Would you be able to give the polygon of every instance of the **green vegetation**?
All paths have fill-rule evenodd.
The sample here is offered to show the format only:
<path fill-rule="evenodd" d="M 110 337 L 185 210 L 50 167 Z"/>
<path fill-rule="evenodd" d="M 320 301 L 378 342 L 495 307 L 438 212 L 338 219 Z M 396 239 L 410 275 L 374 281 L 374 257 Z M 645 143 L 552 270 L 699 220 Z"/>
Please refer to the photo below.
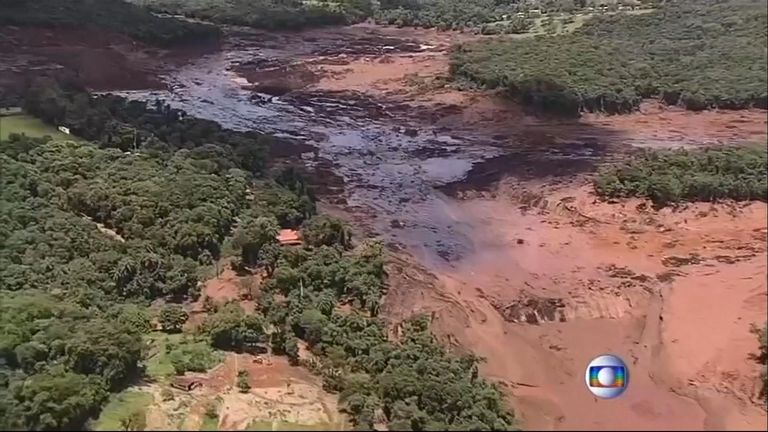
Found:
<path fill-rule="evenodd" d="M 712 148 L 701 150 L 648 150 L 637 155 L 624 164 L 606 169 L 600 172 L 594 183 L 596 192 L 605 197 L 628 197 L 633 196 L 649 198 L 657 205 L 662 206 L 683 201 L 714 201 L 720 199 L 747 200 L 759 200 L 766 201 L 768 197 L 768 181 L 765 174 L 768 169 L 768 151 L 764 146 L 754 147 L 724 148 Z"/>
<path fill-rule="evenodd" d="M 760 377 L 762 382 L 762 386 L 760 392 L 760 397 L 762 397 L 767 404 L 768 402 L 768 324 L 765 324 L 762 329 L 754 325 L 751 330 L 757 337 L 759 342 L 759 353 L 756 357 L 756 360 L 763 366 Z"/>
<path fill-rule="evenodd" d="M 251 388 L 249 381 L 249 374 L 247 370 L 242 369 L 238 371 L 237 376 L 237 384 L 238 390 L 242 393 L 248 393 Z"/>
<path fill-rule="evenodd" d="M 311 191 L 293 169 L 270 170 L 265 155 L 272 138 L 257 133 L 228 131 L 213 122 L 190 118 L 162 103 L 149 105 L 112 96 L 96 97 L 40 79 L 26 93 L 24 109 L 48 122 L 65 125 L 89 142 L 56 141 L 12 134 L 0 147 L 3 170 L 0 187 L 0 372 L 0 427 L 11 429 L 78 429 L 98 414 L 112 392 L 119 392 L 142 375 L 148 340 L 153 343 L 146 373 L 161 378 L 167 376 L 169 363 L 174 373 L 207 369 L 219 360 L 213 348 L 262 353 L 267 347 L 301 364 L 298 339 L 304 340 L 317 357 L 307 365 L 323 376 L 326 388 L 341 393 L 344 409 L 358 427 L 368 429 L 381 419 L 396 429 L 510 429 L 514 423 L 498 389 L 478 377 L 476 358 L 449 354 L 434 341 L 423 318 L 406 324 L 402 340 L 388 342 L 384 326 L 376 317 L 385 287 L 383 248 L 377 241 L 354 245 L 348 228 L 336 220 L 316 215 Z M 168 305 L 159 312 L 159 322 L 167 331 L 176 331 L 185 318 L 178 304 L 198 297 L 200 268 L 221 258 L 224 242 L 232 243 L 239 271 L 271 274 L 258 288 L 258 312 L 245 312 L 236 302 L 209 306 L 212 312 L 199 327 L 199 337 L 172 339 L 149 336 L 152 319 L 145 305 L 158 298 Z M 301 228 L 307 234 L 304 247 L 278 248 L 274 234 L 278 228 Z M 138 410 L 125 410 L 117 417 L 121 428 L 141 428 L 143 420 Z M 351 305 L 352 313 L 338 311 L 341 304 Z"/>
<path fill-rule="evenodd" d="M 766 88 L 768 39 L 765 30 L 768 24 L 765 0 L 707 0 L 696 2 L 677 0 L 667 2 L 656 11 L 644 14 L 623 14 L 596 16 L 570 34 L 520 39 L 503 39 L 465 44 L 454 51 L 451 68 L 452 74 L 490 88 L 503 88 L 523 103 L 539 111 L 571 116 L 583 111 L 598 111 L 610 113 L 625 113 L 637 108 L 642 98 L 657 97 L 669 104 L 678 104 L 692 110 L 701 110 L 714 107 L 732 109 L 768 106 L 768 92 Z"/>
<path fill-rule="evenodd" d="M 54 127 L 43 122 L 35 117 L 23 114 L 17 114 L 5 116 L 0 115 L 0 140 L 7 140 L 11 134 L 23 134 L 32 137 L 41 138 L 46 136 L 50 136 L 54 139 L 65 140 L 77 140 L 77 138 L 63 133 L 58 130 Z"/>
<path fill-rule="evenodd" d="M 89 142 L 58 141 L 12 134 L 0 147 L 0 245 L 0 377 L 0 429 L 79 429 L 99 413 L 110 393 L 120 391 L 139 377 L 146 347 L 142 336 L 151 330 L 150 315 L 144 306 L 158 297 L 173 303 L 197 297 L 199 269 L 205 255 L 219 257 L 224 239 L 231 234 L 238 215 L 246 209 L 266 216 L 271 213 L 258 201 L 249 204 L 245 197 L 250 186 L 259 194 L 290 198 L 279 207 L 287 212 L 309 192 L 302 187 L 302 196 L 292 196 L 300 181 L 283 187 L 278 180 L 286 177 L 279 171 L 274 181 L 266 172 L 266 149 L 272 139 L 264 135 L 223 130 L 216 123 L 193 119 L 160 103 L 151 106 L 111 96 L 92 97 L 75 89 L 62 88 L 50 80 L 37 80 L 26 93 L 25 110 L 52 124 L 64 124 Z M 201 371 L 213 362 L 207 343 L 194 343 L 168 351 L 169 363 Z M 166 360 L 158 360 L 151 372 L 165 375 Z M 292 210 L 298 225 L 308 209 L 303 206 Z M 262 193 L 270 187 L 275 193 Z"/>
<path fill-rule="evenodd" d="M 382 0 L 373 16 L 377 23 L 390 25 L 459 30 L 470 29 L 475 32 L 483 34 L 518 34 L 533 31 L 538 21 L 539 31 L 546 33 L 548 21 L 552 23 L 552 32 L 556 31 L 556 22 L 564 27 L 584 16 L 574 16 L 573 13 L 611 13 L 621 9 L 631 9 L 642 6 L 647 7 L 654 2 L 627 0 L 621 1 L 609 0 L 421 0 Z"/>
<path fill-rule="evenodd" d="M 216 399 L 210 400 L 206 402 L 205 411 L 203 419 L 200 430 L 203 431 L 214 431 L 218 430 L 219 416 L 219 402 L 218 397 Z"/>
<path fill-rule="evenodd" d="M 153 403 L 153 396 L 149 393 L 131 390 L 127 390 L 117 394 L 115 394 L 105 406 L 99 417 L 94 423 L 93 430 L 100 431 L 135 430 L 145 430 L 140 424 L 144 418 L 146 408 Z"/>
<path fill-rule="evenodd" d="M 219 422 L 218 416 L 214 417 L 209 417 L 211 416 L 205 415 L 199 430 L 204 431 L 217 431 Z"/>
<path fill-rule="evenodd" d="M 4 0 L 2 6 L 3 12 L 0 16 L 0 25 L 57 27 L 80 28 L 88 27 L 120 33 L 150 44 L 166 45 L 210 39 L 218 37 L 220 31 L 213 26 L 193 23 L 172 18 L 160 18 L 142 8 L 122 0 Z"/>
<path fill-rule="evenodd" d="M 441 30 L 471 28 L 479 25 L 494 23 L 505 20 L 508 15 L 513 15 L 519 10 L 514 1 L 475 0 L 468 1 L 456 0 L 428 0 L 424 1 L 410 0 L 385 0 L 380 2 L 380 6 L 375 15 L 377 23 L 430 28 L 434 27 Z M 508 25 L 499 26 L 500 32 L 518 33 L 526 31 L 533 25 L 529 19 L 512 19 Z"/>
<path fill-rule="evenodd" d="M 279 29 L 296 30 L 307 27 L 330 25 L 348 24 L 362 20 L 371 13 L 371 5 L 369 0 L 310 1 L 292 0 L 133 0 L 134 2 L 155 11 L 173 14 L 179 14 L 222 24 L 240 25 L 274 30 Z"/>
<path fill-rule="evenodd" d="M 170 333 L 180 332 L 184 324 L 187 320 L 189 316 L 182 306 L 177 304 L 171 304 L 169 305 L 165 305 L 160 312 L 158 319 L 160 325 L 163 330 Z"/>
<path fill-rule="evenodd" d="M 145 372 L 148 377 L 156 380 L 160 380 L 175 375 L 175 371 L 168 354 L 172 349 L 172 347 L 180 342 L 183 335 L 179 333 L 175 334 L 168 334 L 157 332 L 144 336 L 148 346 L 148 352 L 145 359 Z"/>
<path fill-rule="evenodd" d="M 174 374 L 181 375 L 188 371 L 193 372 L 205 372 L 221 362 L 223 356 L 218 352 L 214 351 L 208 342 L 204 340 L 196 340 L 185 337 L 180 340 L 178 344 L 170 343 L 166 345 L 166 355 Z"/>

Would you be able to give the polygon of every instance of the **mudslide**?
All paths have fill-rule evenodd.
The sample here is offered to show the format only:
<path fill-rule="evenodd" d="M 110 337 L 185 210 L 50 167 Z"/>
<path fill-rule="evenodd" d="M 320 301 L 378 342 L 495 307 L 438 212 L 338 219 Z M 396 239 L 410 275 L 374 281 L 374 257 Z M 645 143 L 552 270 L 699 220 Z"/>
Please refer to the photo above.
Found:
<path fill-rule="evenodd" d="M 766 413 L 756 400 L 759 366 L 750 357 L 758 348 L 749 326 L 766 317 L 766 204 L 726 205 L 693 205 L 677 210 L 654 211 L 639 201 L 599 203 L 589 190 L 589 176 L 599 166 L 621 158 L 634 146 L 686 146 L 730 144 L 766 138 L 765 111 L 689 113 L 645 104 L 640 113 L 625 117 L 588 116 L 578 121 L 555 121 L 526 116 L 519 108 L 490 93 L 454 90 L 445 78 L 449 43 L 467 35 L 363 26 L 285 34 L 239 31 L 230 33 L 221 51 L 192 59 L 161 77 L 170 90 L 126 92 L 135 99 L 162 98 L 196 116 L 213 119 L 230 128 L 270 132 L 303 145 L 292 147 L 319 185 L 324 208 L 352 222 L 361 234 L 382 237 L 392 252 L 389 290 L 383 310 L 393 324 L 415 313 L 431 313 L 434 330 L 450 345 L 486 357 L 481 371 L 504 387 L 524 429 L 766 429 Z M 584 369 L 591 358 L 607 352 L 622 356 L 630 367 L 630 387 L 621 399 L 597 401 L 584 386 Z"/>

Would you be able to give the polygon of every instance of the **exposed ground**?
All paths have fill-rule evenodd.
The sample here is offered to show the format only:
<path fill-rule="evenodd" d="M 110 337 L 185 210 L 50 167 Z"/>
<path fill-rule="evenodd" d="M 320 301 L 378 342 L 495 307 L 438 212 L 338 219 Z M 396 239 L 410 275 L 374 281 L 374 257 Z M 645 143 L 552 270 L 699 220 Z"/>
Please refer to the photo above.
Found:
<path fill-rule="evenodd" d="M 77 138 L 63 133 L 51 126 L 44 123 L 40 120 L 34 117 L 24 114 L 15 114 L 6 116 L 0 115 L 0 140 L 6 140 L 10 134 L 24 134 L 31 137 L 39 137 L 50 136 L 55 139 L 64 139 L 72 140 Z"/>
<path fill-rule="evenodd" d="M 640 200 L 607 203 L 598 201 L 588 185 L 588 168 L 579 174 L 569 172 L 579 161 L 532 160 L 526 155 L 549 147 L 553 153 L 573 145 L 604 153 L 603 164 L 619 157 L 632 146 L 664 147 L 713 145 L 766 140 L 766 111 L 728 111 L 693 113 L 646 102 L 639 113 L 623 116 L 589 115 L 577 122 L 534 118 L 493 93 L 478 91 L 458 92 L 446 84 L 447 57 L 439 48 L 448 36 L 439 35 L 435 41 L 436 51 L 361 57 L 344 64 L 315 65 L 322 78 L 310 85 L 313 90 L 351 90 L 385 98 L 400 98 L 421 107 L 420 117 L 430 117 L 438 125 L 480 128 L 497 137 L 506 154 L 475 165 L 465 179 L 442 188 L 460 200 L 446 200 L 447 211 L 472 240 L 474 252 L 440 269 L 414 261 L 407 252 L 396 252 L 390 265 L 391 285 L 384 311 L 394 322 L 416 312 L 431 312 L 434 327 L 449 343 L 488 358 L 482 369 L 487 377 L 498 380 L 507 390 L 525 429 L 766 429 L 766 413 L 757 397 L 759 366 L 752 358 L 758 347 L 749 325 L 766 320 L 766 204 L 692 204 L 679 209 L 656 211 Z M 617 353 L 630 363 L 631 386 L 624 396 L 603 410 L 583 385 L 583 369 L 592 357 L 605 352 Z"/>
<path fill-rule="evenodd" d="M 766 412 L 756 401 L 758 366 L 750 359 L 758 344 L 748 327 L 766 318 L 766 204 L 700 204 L 657 212 L 638 200 L 610 203 L 598 202 L 586 186 L 596 163 L 609 163 L 634 146 L 689 146 L 766 140 L 766 111 L 692 112 L 663 108 L 649 101 L 638 114 L 610 117 L 591 115 L 577 121 L 558 121 L 531 117 L 493 93 L 446 88 L 447 49 L 450 42 L 474 36 L 430 31 L 356 26 L 287 34 L 244 33 L 231 39 L 233 46 L 257 44 L 258 61 L 244 60 L 235 68 L 243 85 L 263 93 L 284 95 L 300 101 L 323 94 L 349 95 L 349 107 L 372 117 L 387 115 L 387 109 L 400 111 L 418 125 L 408 134 L 421 134 L 418 124 L 457 133 L 464 131 L 483 132 L 501 155 L 473 165 L 466 178 L 442 187 L 441 208 L 467 240 L 467 253 L 436 266 L 392 241 L 393 257 L 389 265 L 390 285 L 383 311 L 394 322 L 419 312 L 432 313 L 434 329 L 450 344 L 486 357 L 482 373 L 503 385 L 525 429 L 766 429 Z M 174 390 L 174 401 L 161 401 L 159 384 L 149 384 L 143 389 L 156 395 L 148 416 L 148 427 L 200 429 L 205 420 L 205 402 L 221 395 L 218 428 L 282 428 L 274 420 L 297 423 L 335 424 L 336 405 L 304 370 L 292 368 L 276 357 L 268 366 L 240 356 L 230 355 L 222 366 L 201 377 L 206 385 L 190 393 Z M 22 67 L 60 63 L 86 77 L 93 88 L 155 88 L 162 55 L 117 44 L 86 35 L 72 35 L 73 40 L 5 28 L 0 39 L 0 52 L 17 62 L 29 51 L 34 57 L 20 63 L 1 62 L 0 80 L 17 79 Z M 591 357 L 605 352 L 617 353 L 630 363 L 630 387 L 621 399 L 597 402 L 584 387 L 583 370 Z M 203 287 L 204 293 L 221 300 L 240 296 L 239 277 L 227 268 Z M 372 224 L 376 212 L 343 205 L 329 208 L 357 223 L 360 232 L 382 231 Z M 237 369 L 250 368 L 253 390 L 245 396 L 232 389 Z M 83 52 L 104 54 L 94 67 Z M 394 221 L 384 228 L 396 233 L 402 223 Z M 295 379 L 290 395 L 285 379 Z"/>
<path fill-rule="evenodd" d="M 477 198 L 456 203 L 456 213 L 475 235 L 476 253 L 430 280 L 390 297 L 386 310 L 394 314 L 416 310 L 432 310 L 434 327 L 444 333 L 448 340 L 487 358 L 482 370 L 508 387 L 526 428 L 563 429 L 759 429 L 765 426 L 765 414 L 757 399 L 759 366 L 749 356 L 757 351 L 756 339 L 749 332 L 749 324 L 766 319 L 766 206 L 762 203 L 743 205 L 690 205 L 685 210 L 653 212 L 637 200 L 614 205 L 595 201 L 585 188 L 564 188 L 526 193 L 520 184 L 502 184 L 494 198 Z M 583 386 L 583 369 L 592 357 L 603 352 L 617 353 L 630 363 L 631 383 L 628 391 L 599 416 L 595 414 L 595 401 Z"/>
<path fill-rule="evenodd" d="M 138 388 L 153 395 L 153 402 L 146 410 L 147 430 L 203 430 L 204 425 L 209 427 L 216 425 L 217 430 L 293 430 L 294 426 L 308 430 L 342 430 L 348 426 L 339 413 L 335 397 L 323 391 L 320 382 L 306 370 L 289 365 L 285 357 L 268 357 L 229 353 L 224 362 L 207 373 L 187 373 L 185 377 L 194 377 L 203 385 L 189 392 L 170 387 L 167 383 L 150 383 Z M 246 393 L 239 392 L 235 385 L 238 370 L 247 370 L 250 375 L 251 390 Z M 209 405 L 215 406 L 216 417 L 208 416 Z M 174 396 L 171 400 L 168 392 Z"/>

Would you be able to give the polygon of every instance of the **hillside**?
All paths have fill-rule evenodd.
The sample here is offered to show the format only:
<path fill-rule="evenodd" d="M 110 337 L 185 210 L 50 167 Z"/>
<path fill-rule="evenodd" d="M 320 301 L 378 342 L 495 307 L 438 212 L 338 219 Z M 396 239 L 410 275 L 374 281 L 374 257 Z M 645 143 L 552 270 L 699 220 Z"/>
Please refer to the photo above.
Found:
<path fill-rule="evenodd" d="M 33 1 L 19 0 L 4 0 L 2 6 L 3 11 L 0 15 L 0 26 L 28 26 L 78 28 L 91 28 L 119 33 L 149 44 L 168 45 L 198 41 L 217 37 L 220 31 L 212 26 L 189 22 L 171 18 L 161 18 L 140 7 L 122 0 L 37 0 Z"/>
<path fill-rule="evenodd" d="M 446 352 L 431 336 L 426 320 L 419 317 L 405 324 L 401 339 L 392 342 L 377 315 L 385 284 L 383 249 L 377 241 L 353 245 L 347 227 L 339 221 L 316 213 L 312 192 L 292 168 L 278 168 L 266 155 L 275 139 L 269 135 L 226 130 L 214 122 L 192 118 L 162 103 L 131 102 L 116 96 L 96 97 L 49 80 L 37 80 L 25 95 L 24 110 L 49 123 L 66 125 L 80 140 L 55 140 L 11 134 L 0 148 L 3 169 L 0 208 L 0 428 L 9 429 L 61 430 L 86 428 L 110 398 L 114 402 L 100 423 L 140 428 L 146 424 L 145 401 L 125 413 L 114 406 L 136 399 L 110 396 L 165 368 L 176 374 L 208 371 L 221 357 L 217 351 L 262 352 L 267 348 L 309 368 L 322 378 L 324 389 L 340 393 L 342 409 L 357 427 L 368 429 L 383 421 L 399 429 L 461 429 L 506 430 L 514 427 L 514 417 L 505 407 L 500 389 L 478 377 L 478 359 Z M 223 303 L 201 295 L 202 282 L 225 258 L 244 279 L 259 279 L 258 292 L 246 293 L 256 306 L 247 310 L 237 301 Z M 170 334 L 182 332 L 191 303 L 200 299 L 208 315 L 166 351 L 168 366 L 149 358 L 147 342 L 157 341 L 155 326 Z M 280 228 L 301 228 L 303 247 L 280 249 L 276 238 Z M 239 392 L 249 392 L 247 372 L 238 371 Z M 299 346 L 307 346 L 311 354 L 301 353 Z"/>
<path fill-rule="evenodd" d="M 659 98 L 669 105 L 681 105 L 691 110 L 714 108 L 737 109 L 768 106 L 766 57 L 768 16 L 765 0 L 708 0 L 699 2 L 675 1 L 666 3 L 655 12 L 639 15 L 597 16 L 571 34 L 538 37 L 521 40 L 500 39 L 466 44 L 457 48 L 452 59 L 451 72 L 456 77 L 468 80 L 485 87 L 506 89 L 510 96 L 537 110 L 565 115 L 575 115 L 582 111 L 596 111 L 610 113 L 625 113 L 637 109 L 642 98 Z"/>

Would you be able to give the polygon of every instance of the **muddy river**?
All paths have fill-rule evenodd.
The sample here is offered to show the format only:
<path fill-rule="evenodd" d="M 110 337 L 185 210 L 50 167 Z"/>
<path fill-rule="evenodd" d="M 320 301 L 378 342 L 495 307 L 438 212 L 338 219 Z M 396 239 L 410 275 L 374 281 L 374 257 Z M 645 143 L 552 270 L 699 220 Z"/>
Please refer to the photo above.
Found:
<path fill-rule="evenodd" d="M 243 63 L 285 61 L 286 55 L 295 55 L 295 50 L 287 53 L 255 41 L 231 39 L 221 51 L 194 60 L 163 77 L 170 91 L 137 91 L 122 93 L 131 98 L 150 100 L 159 98 L 198 117 L 214 120 L 226 127 L 238 130 L 255 130 L 290 139 L 297 139 L 316 147 L 317 152 L 305 154 L 309 167 L 316 163 L 330 164 L 337 175 L 342 177 L 345 185 L 343 193 L 347 207 L 369 217 L 374 229 L 388 241 L 400 244 L 431 265 L 441 265 L 467 254 L 473 246 L 468 228 L 457 221 L 447 197 L 437 188 L 464 178 L 475 163 L 501 155 L 492 137 L 483 135 L 482 131 L 460 128 L 432 127 L 419 108 L 394 100 L 378 100 L 360 93 L 346 92 L 298 91 L 279 96 L 258 93 L 250 88 L 248 81 L 234 71 Z M 396 47 L 360 45 L 356 49 L 372 48 L 376 51 L 395 52 Z M 335 50 L 324 47 L 324 55 L 338 56 L 348 45 L 344 45 Z M 430 46 L 406 45 L 414 51 L 429 50 Z M 312 55 L 311 43 L 305 54 Z"/>
<path fill-rule="evenodd" d="M 675 145 L 732 141 L 766 134 L 765 112 L 724 113 L 647 112 L 616 118 L 574 122 L 540 121 L 520 114 L 514 107 L 491 105 L 475 116 L 470 110 L 485 103 L 427 104 L 407 92 L 380 91 L 387 76 L 399 74 L 398 82 L 408 81 L 408 70 L 446 71 L 446 37 L 433 32 L 432 39 L 411 39 L 368 29 L 329 29 L 290 35 L 231 30 L 221 50 L 196 57 L 167 70 L 162 78 L 169 89 L 122 93 L 130 98 L 148 100 L 160 98 L 194 116 L 214 120 L 228 128 L 266 132 L 314 147 L 301 156 L 317 177 L 340 177 L 344 188 L 328 189 L 320 197 L 361 227 L 407 255 L 390 272 L 391 286 L 384 310 L 393 321 L 418 311 L 432 314 L 434 329 L 453 345 L 487 358 L 481 367 L 485 376 L 503 385 L 525 427 L 535 429 L 680 429 L 765 427 L 765 412 L 749 402 L 755 392 L 750 383 L 759 371 L 745 354 L 757 344 L 748 332 L 748 324 L 764 317 L 766 308 L 747 302 L 764 292 L 764 254 L 765 208 L 762 203 L 723 212 L 710 218 L 711 207 L 648 216 L 637 202 L 620 204 L 598 203 L 583 181 L 572 187 L 571 182 L 634 145 Z M 582 369 L 593 355 L 610 351 L 632 361 L 633 387 L 601 417 L 594 414 L 595 402 L 585 391 Z M 710 254 L 733 254 L 731 243 L 757 252 L 728 267 L 713 258 L 703 267 L 674 273 L 684 281 L 672 287 L 654 276 L 669 271 L 663 264 L 664 255 L 701 252 L 704 240 Z M 705 285 L 712 306 L 731 302 L 739 323 L 725 315 L 680 313 Z M 741 354 L 724 360 L 719 347 L 697 347 L 697 329 L 712 325 L 714 315 L 723 321 L 708 332 L 722 335 L 723 350 Z M 508 174 L 518 181 L 496 189 L 498 195 L 456 200 L 457 193 L 493 187 Z M 739 294 L 725 291 L 720 275 L 742 274 Z M 331 83 L 318 70 L 347 76 Z M 544 195 L 528 197 L 518 189 L 529 187 Z M 689 371 L 680 359 L 693 359 L 700 364 Z M 723 374 L 735 377 L 724 391 Z M 699 235 L 703 230 L 712 235 L 706 240 Z"/>

